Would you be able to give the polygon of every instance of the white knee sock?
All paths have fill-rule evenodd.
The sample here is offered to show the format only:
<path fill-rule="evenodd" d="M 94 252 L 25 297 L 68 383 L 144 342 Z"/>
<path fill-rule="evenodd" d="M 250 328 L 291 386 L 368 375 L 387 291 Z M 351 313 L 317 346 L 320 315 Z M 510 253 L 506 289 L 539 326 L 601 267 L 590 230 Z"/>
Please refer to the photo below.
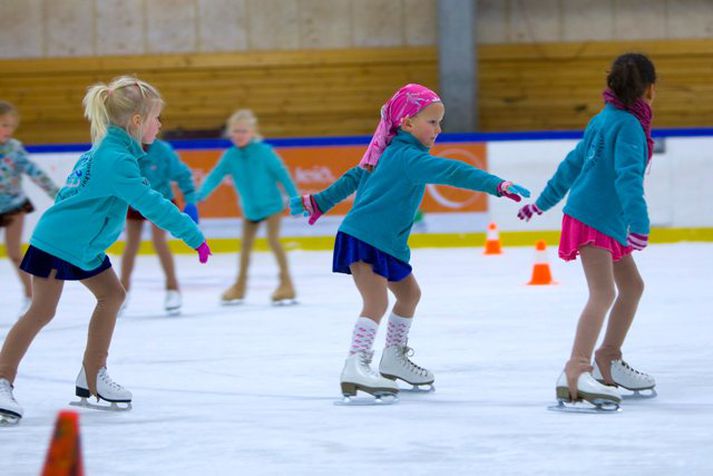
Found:
<path fill-rule="evenodd" d="M 349 354 L 352 355 L 361 351 L 370 351 L 372 347 L 378 328 L 378 323 L 369 318 L 360 316 L 357 321 L 354 327 L 351 346 Z"/>
<path fill-rule="evenodd" d="M 413 318 L 406 318 L 399 316 L 392 312 L 389 317 L 387 330 L 386 343 L 386 347 L 393 346 L 406 346 L 408 335 Z"/>

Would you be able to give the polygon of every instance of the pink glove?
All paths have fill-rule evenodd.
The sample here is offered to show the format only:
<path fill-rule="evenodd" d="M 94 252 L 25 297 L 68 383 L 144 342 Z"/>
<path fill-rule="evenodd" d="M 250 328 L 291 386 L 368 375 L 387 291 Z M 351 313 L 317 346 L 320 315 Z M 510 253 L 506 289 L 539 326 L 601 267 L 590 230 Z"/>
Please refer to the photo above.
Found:
<path fill-rule="evenodd" d="M 535 214 L 540 215 L 543 213 L 536 204 L 527 204 L 520 209 L 517 215 L 521 220 L 529 221 L 533 216 Z"/>
<path fill-rule="evenodd" d="M 316 201 L 313 196 L 314 195 L 306 194 L 301 196 L 294 196 L 290 198 L 290 209 L 292 215 L 297 215 L 301 213 L 309 217 L 308 221 L 309 225 L 313 225 L 322 214 L 322 212 L 319 208 Z"/>
<path fill-rule="evenodd" d="M 628 245 L 635 250 L 643 250 L 647 246 L 648 242 L 648 235 L 635 233 L 630 232 L 627 237 L 627 241 Z"/>
<path fill-rule="evenodd" d="M 199 258 L 200 263 L 205 264 L 208 260 L 208 256 L 212 255 L 212 254 L 208 245 L 207 242 L 203 242 L 196 250 L 198 252 Z"/>
<path fill-rule="evenodd" d="M 497 191 L 501 197 L 503 196 L 516 202 L 520 202 L 524 196 L 526 198 L 530 197 L 530 191 L 521 185 L 515 184 L 509 181 L 503 181 L 498 184 Z"/>

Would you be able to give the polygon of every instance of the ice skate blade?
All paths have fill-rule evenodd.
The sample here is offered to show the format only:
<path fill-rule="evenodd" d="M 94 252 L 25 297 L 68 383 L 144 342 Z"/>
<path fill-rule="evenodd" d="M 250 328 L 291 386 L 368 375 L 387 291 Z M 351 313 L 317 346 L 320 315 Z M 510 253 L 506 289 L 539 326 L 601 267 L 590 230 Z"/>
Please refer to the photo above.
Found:
<path fill-rule="evenodd" d="M 596 414 L 619 413 L 623 411 L 618 404 L 608 401 L 602 401 L 598 400 L 594 402 L 580 401 L 575 402 L 560 400 L 558 400 L 558 404 L 546 407 L 551 411 L 567 413 L 587 413 Z"/>
<path fill-rule="evenodd" d="M 344 395 L 341 399 L 334 402 L 335 405 L 340 406 L 375 406 L 392 405 L 398 402 L 400 398 L 395 394 L 382 394 L 366 397 L 361 397 Z"/>
<path fill-rule="evenodd" d="M 165 309 L 166 315 L 171 317 L 178 316 L 181 314 L 181 308 L 173 308 L 171 309 Z"/>
<path fill-rule="evenodd" d="M 406 388 L 399 388 L 399 392 L 414 394 L 419 394 L 434 393 L 436 389 L 433 384 L 409 384 L 413 386 Z"/>
<path fill-rule="evenodd" d="M 657 393 L 654 387 L 649 389 L 632 390 L 633 393 L 629 394 L 622 394 L 622 399 L 627 400 L 638 400 L 651 399 L 657 397 Z M 624 389 L 624 386 L 619 388 Z"/>
<path fill-rule="evenodd" d="M 90 402 L 84 397 L 80 397 L 80 401 L 74 401 L 69 403 L 69 405 L 74 406 L 98 410 L 120 412 L 132 410 L 132 406 L 131 402 L 105 402 L 110 404 L 108 405 L 104 405 L 97 403 Z"/>
<path fill-rule="evenodd" d="M 272 305 L 276 307 L 283 307 L 297 305 L 298 301 L 294 299 L 285 299 L 283 300 L 274 300 L 272 301 Z"/>
<path fill-rule="evenodd" d="M 20 416 L 10 413 L 0 412 L 0 427 L 14 426 L 18 424 L 21 418 Z"/>
<path fill-rule="evenodd" d="M 244 303 L 244 299 L 240 299 L 226 300 L 221 299 L 220 305 L 225 306 L 236 306 L 241 305 Z"/>

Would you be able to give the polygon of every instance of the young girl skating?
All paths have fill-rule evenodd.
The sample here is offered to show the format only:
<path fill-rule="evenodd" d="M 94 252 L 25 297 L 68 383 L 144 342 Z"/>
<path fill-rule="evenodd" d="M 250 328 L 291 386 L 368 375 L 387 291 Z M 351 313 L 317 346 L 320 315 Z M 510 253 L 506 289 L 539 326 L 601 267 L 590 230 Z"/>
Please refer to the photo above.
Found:
<path fill-rule="evenodd" d="M 210 251 L 201 232 L 189 216 L 182 213 L 159 193 L 153 190 L 141 174 L 137 160 L 144 155 L 141 143 L 152 143 L 160 127 L 159 116 L 163 103 L 159 92 L 149 84 L 132 77 L 120 77 L 108 85 L 100 84 L 92 86 L 84 97 L 85 115 L 91 123 L 92 149 L 81 157 L 58 194 L 55 204 L 43 214 L 30 240 L 30 244 L 20 268 L 32 275 L 33 294 L 30 307 L 7 334 L 0 353 L 0 419 L 19 421 L 23 414 L 22 407 L 15 401 L 12 391 L 19 364 L 36 335 L 54 316 L 66 280 L 78 280 L 96 296 L 97 303 L 89 324 L 87 343 L 82 364 L 76 382 L 76 395 L 84 399 L 93 395 L 107 402 L 130 404 L 133 394 L 112 380 L 107 371 L 106 362 L 117 313 L 125 297 L 125 292 L 105 251 L 118 237 L 122 230 L 129 205 L 197 250 L 200 262 L 206 262 Z"/>
<path fill-rule="evenodd" d="M 223 293 L 222 301 L 226 303 L 241 302 L 245 296 L 250 258 L 256 234 L 261 223 L 266 221 L 269 246 L 274 254 L 279 268 L 279 285 L 270 298 L 275 303 L 294 301 L 296 295 L 289 270 L 286 254 L 279 240 L 282 216 L 285 206 L 278 183 L 290 197 L 296 195 L 297 191 L 283 162 L 270 145 L 264 143 L 258 132 L 257 120 L 252 111 L 245 109 L 236 111 L 228 120 L 226 130 L 228 136 L 234 145 L 225 152 L 206 178 L 197 195 L 199 202 L 206 199 L 226 175 L 231 175 L 242 205 L 243 217 L 243 227 L 238 275 L 236 282 Z"/>
<path fill-rule="evenodd" d="M 520 201 L 520 195 L 529 196 L 528 190 L 460 161 L 431 156 L 429 152 L 441 130 L 440 126 L 445 110 L 440 98 L 432 91 L 418 84 L 408 84 L 397 91 L 381 109 L 381 119 L 369 146 L 358 166 L 351 169 L 331 186 L 318 194 L 291 198 L 292 214 L 304 213 L 312 224 L 325 213 L 356 190 L 356 196 L 353 206 L 339 228 L 334 247 L 333 272 L 351 274 L 364 304 L 353 330 L 351 346 L 340 379 L 342 393 L 348 399 L 360 390 L 376 396 L 396 394 L 399 390 L 395 380 L 399 379 L 415 386 L 430 385 L 435 381 L 432 372 L 413 363 L 409 358 L 411 350 L 407 345 L 408 334 L 421 292 L 409 264 L 410 252 L 407 241 L 427 184 L 441 184 L 479 191 Z M 389 289 L 397 299 L 388 320 L 386 343 L 377 373 L 369 367 L 373 355 L 372 346 L 380 322 L 387 309 Z"/>
<path fill-rule="evenodd" d="M 25 311 L 31 299 L 31 285 L 30 276 L 19 269 L 22 257 L 21 243 L 25 214 L 33 212 L 35 208 L 22 190 L 22 174 L 26 174 L 39 186 L 43 189 L 54 199 L 58 190 L 56 186 L 47 175 L 30 160 L 21 142 L 13 138 L 13 134 L 19 123 L 19 114 L 13 105 L 4 101 L 0 101 L 0 228 L 5 228 L 5 243 L 8 256 L 13 265 L 16 269 L 23 288 L 23 301 L 21 307 L 21 312 Z"/>
<path fill-rule="evenodd" d="M 182 192 L 185 204 L 184 211 L 198 224 L 198 213 L 195 204 L 195 189 L 190 168 L 182 162 L 171 146 L 166 142 L 157 139 L 152 144 L 141 144 L 146 154 L 138 159 L 141 175 L 148 180 L 152 189 L 160 193 L 165 198 L 173 202 L 174 197 L 171 185 L 175 181 Z M 152 242 L 164 272 L 166 292 L 164 302 L 164 308 L 169 313 L 179 313 L 182 303 L 182 299 L 177 280 L 173 256 L 166 240 L 166 231 L 151 223 Z M 141 240 L 145 217 L 133 208 L 128 209 L 126 226 L 126 243 L 122 257 L 120 281 L 127 292 L 127 297 L 121 309 L 127 306 L 131 277 Z"/>
<path fill-rule="evenodd" d="M 615 59 L 607 78 L 607 87 L 603 94 L 605 106 L 589 123 L 580 142 L 565 158 L 535 203 L 524 206 L 518 213 L 519 218 L 526 220 L 551 208 L 569 192 L 562 223 L 559 256 L 567 262 L 580 256 L 589 290 L 589 298 L 580 316 L 571 356 L 556 384 L 556 394 L 561 407 L 567 403 L 585 400 L 603 409 L 617 409 L 621 399 L 617 386 L 636 391 L 655 388 L 655 380 L 650 376 L 633 368 L 622 359 L 622 346 L 635 314 L 644 286 L 631 252 L 646 247 L 649 233 L 649 221 L 643 187 L 644 173 L 653 153 L 653 141 L 651 137 L 652 102 L 654 98 L 656 77 L 654 65 L 646 56 L 639 54 L 625 54 Z M 609 317 L 604 340 L 592 359 L 595 344 L 607 313 Z"/>

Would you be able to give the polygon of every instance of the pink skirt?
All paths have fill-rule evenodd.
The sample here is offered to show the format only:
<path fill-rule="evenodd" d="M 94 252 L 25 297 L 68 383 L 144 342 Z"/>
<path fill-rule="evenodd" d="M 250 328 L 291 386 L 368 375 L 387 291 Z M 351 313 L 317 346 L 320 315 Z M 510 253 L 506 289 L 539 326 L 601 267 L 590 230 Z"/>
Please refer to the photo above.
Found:
<path fill-rule="evenodd" d="M 618 261 L 631 253 L 633 249 L 628 246 L 624 246 L 610 236 L 606 235 L 570 216 L 565 214 L 563 217 L 561 235 L 559 247 L 559 255 L 563 260 L 568 261 L 575 260 L 581 246 L 590 245 L 609 251 L 611 253 L 613 261 Z"/>

